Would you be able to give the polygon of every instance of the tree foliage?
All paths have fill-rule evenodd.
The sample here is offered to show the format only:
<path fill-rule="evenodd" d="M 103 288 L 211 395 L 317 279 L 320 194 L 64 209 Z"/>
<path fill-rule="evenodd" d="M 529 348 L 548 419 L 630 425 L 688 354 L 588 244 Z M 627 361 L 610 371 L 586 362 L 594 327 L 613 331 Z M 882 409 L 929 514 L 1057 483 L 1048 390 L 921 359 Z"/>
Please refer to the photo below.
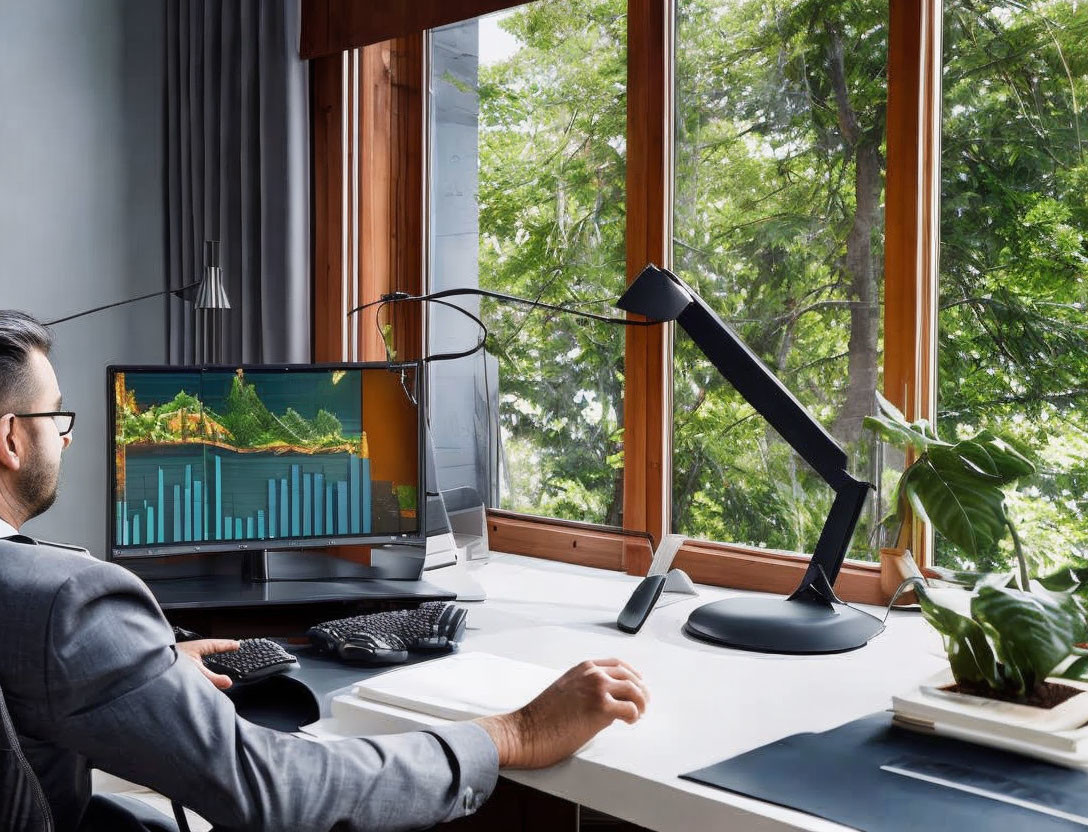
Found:
<path fill-rule="evenodd" d="M 882 384 L 883 200 L 888 25 L 886 0 L 681 0 L 677 3 L 673 264 L 847 448 L 854 474 L 888 486 L 897 475 L 859 428 Z M 1008 497 L 1028 547 L 1041 560 L 1088 554 L 1088 348 L 1085 307 L 1088 218 L 1087 122 L 1080 111 L 1088 100 L 1088 8 L 1062 0 L 1020 3 L 950 0 L 946 3 L 939 420 L 945 436 L 970 435 L 988 428 L 1036 449 L 1041 472 Z M 606 303 L 623 291 L 625 263 L 626 3 L 621 0 L 556 1 L 523 5 L 499 24 L 519 45 L 509 57 L 479 70 L 480 278 L 484 287 L 572 306 Z M 499 357 L 507 507 L 566 518 L 615 523 L 622 521 L 623 330 L 485 303 L 490 352 Z M 678 333 L 674 346 L 673 527 L 687 535 L 810 551 L 829 505 L 830 492 Z M 880 506 L 873 506 L 856 540 L 853 556 L 871 554 Z M 1008 558 L 995 544 L 980 561 Z"/>

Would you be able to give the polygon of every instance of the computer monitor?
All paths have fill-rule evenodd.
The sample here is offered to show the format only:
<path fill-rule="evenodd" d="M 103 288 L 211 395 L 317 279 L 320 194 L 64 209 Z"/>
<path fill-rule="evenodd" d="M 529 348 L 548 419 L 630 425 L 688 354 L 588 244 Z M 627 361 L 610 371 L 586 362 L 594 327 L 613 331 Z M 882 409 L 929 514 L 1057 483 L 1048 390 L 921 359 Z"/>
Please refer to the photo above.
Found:
<path fill-rule="evenodd" d="M 329 546 L 425 542 L 424 433 L 420 401 L 422 365 L 410 363 L 244 366 L 109 366 L 109 552 L 112 559 L 130 561 L 164 556 L 276 550 L 315 551 Z"/>

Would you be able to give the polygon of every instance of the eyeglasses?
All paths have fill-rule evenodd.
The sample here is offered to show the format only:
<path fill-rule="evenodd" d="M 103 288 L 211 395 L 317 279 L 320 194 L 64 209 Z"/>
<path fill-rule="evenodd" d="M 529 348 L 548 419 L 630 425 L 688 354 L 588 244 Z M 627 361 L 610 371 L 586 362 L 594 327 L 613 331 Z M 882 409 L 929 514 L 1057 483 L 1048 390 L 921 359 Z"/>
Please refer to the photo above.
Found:
<path fill-rule="evenodd" d="M 71 432 L 74 426 L 76 412 L 66 411 L 55 411 L 53 412 L 23 413 L 19 413 L 11 414 L 18 418 L 25 418 L 48 417 L 53 419 L 61 436 L 65 436 Z"/>

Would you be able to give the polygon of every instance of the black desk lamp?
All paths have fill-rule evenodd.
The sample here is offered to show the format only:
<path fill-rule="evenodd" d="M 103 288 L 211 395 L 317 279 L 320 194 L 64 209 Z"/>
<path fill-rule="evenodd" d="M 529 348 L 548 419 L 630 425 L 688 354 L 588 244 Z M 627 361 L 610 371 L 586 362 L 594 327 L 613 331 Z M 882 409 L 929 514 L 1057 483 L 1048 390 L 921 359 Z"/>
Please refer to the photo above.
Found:
<path fill-rule="evenodd" d="M 183 299 L 193 301 L 197 310 L 223 310 L 230 309 L 230 303 L 223 284 L 220 263 L 220 242 L 207 240 L 204 247 L 205 266 L 203 278 L 180 287 L 162 290 L 99 306 L 46 322 L 45 326 L 52 326 L 108 309 L 151 298 L 171 294 Z"/>
<path fill-rule="evenodd" d="M 858 648 L 883 630 L 882 621 L 837 599 L 832 588 L 845 556 L 870 486 L 846 472 L 847 456 L 837 443 L 725 322 L 675 274 L 651 264 L 647 266 L 619 299 L 616 307 L 661 322 L 676 320 L 718 370 L 832 488 L 836 494 L 802 583 L 788 599 L 730 598 L 702 606 L 690 614 L 684 630 L 695 638 L 748 650 L 777 653 L 812 654 L 840 652 Z"/>

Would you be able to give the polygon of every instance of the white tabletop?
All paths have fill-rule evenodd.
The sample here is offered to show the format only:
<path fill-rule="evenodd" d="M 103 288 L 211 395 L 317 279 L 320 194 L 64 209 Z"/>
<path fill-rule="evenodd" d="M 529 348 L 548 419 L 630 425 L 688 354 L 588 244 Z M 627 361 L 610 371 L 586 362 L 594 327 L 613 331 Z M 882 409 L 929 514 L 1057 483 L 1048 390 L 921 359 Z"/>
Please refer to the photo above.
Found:
<path fill-rule="evenodd" d="M 615 628 L 616 617 L 639 579 L 614 572 L 510 555 L 497 555 L 472 575 L 487 589 L 487 601 L 467 604 L 469 626 L 462 649 L 485 652 L 562 669 L 588 658 L 619 657 L 640 669 L 652 695 L 651 707 L 636 726 L 615 723 L 569 761 L 542 771 L 503 771 L 504 777 L 660 832 L 699 830 L 843 830 L 841 826 L 805 814 L 683 780 L 677 776 L 796 733 L 825 730 L 889 706 L 891 694 L 907 690 L 946 665 L 938 635 L 915 613 L 892 613 L 886 631 L 861 650 L 829 656 L 786 656 L 755 654 L 698 642 L 683 635 L 680 628 L 693 608 L 712 600 L 747 593 L 699 585 L 699 596 L 664 597 L 638 635 L 627 635 Z M 334 717 L 319 727 L 339 735 L 377 734 L 406 730 L 441 721 L 424 715 L 359 699 L 346 692 L 333 700 Z"/>

